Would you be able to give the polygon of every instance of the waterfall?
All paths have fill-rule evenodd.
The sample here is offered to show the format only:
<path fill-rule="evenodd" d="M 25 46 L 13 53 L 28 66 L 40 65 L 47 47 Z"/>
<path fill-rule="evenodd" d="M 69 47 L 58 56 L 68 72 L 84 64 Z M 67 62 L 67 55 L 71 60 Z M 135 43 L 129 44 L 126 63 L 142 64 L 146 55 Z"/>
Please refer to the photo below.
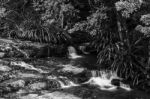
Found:
<path fill-rule="evenodd" d="M 66 77 L 62 76 L 49 76 L 48 79 L 55 80 L 57 83 L 60 89 L 63 88 L 68 88 L 76 86 L 81 86 L 85 84 L 91 85 L 95 85 L 99 87 L 101 91 L 102 90 L 111 91 L 116 91 L 118 89 L 122 89 L 127 91 L 131 91 L 132 90 L 129 85 L 125 84 L 120 81 L 123 80 L 119 77 L 118 77 L 116 73 L 111 71 L 96 71 L 92 70 L 91 73 L 91 77 L 88 81 L 81 84 L 76 84 L 72 81 Z M 118 79 L 118 81 L 119 85 L 116 85 L 112 84 L 112 80 L 114 79 Z"/>
<path fill-rule="evenodd" d="M 127 91 L 130 91 L 131 90 L 130 86 L 122 83 L 121 80 L 123 80 L 119 77 L 118 77 L 116 73 L 111 71 L 93 71 L 95 70 L 91 71 L 91 76 L 93 76 L 89 79 L 90 80 L 86 82 L 83 84 L 88 84 L 100 86 L 98 87 L 102 90 L 104 90 L 113 91 L 118 89 L 119 88 L 123 89 Z M 119 86 L 113 85 L 112 82 L 113 79 L 117 79 L 119 82 L 117 83 L 120 83 Z"/>
<path fill-rule="evenodd" d="M 69 46 L 68 48 L 69 56 L 70 59 L 75 59 L 83 57 L 79 55 L 78 55 L 75 48 L 73 46 Z"/>
<path fill-rule="evenodd" d="M 48 79 L 53 80 L 54 80 L 59 83 L 56 84 L 60 84 L 56 86 L 60 86 L 60 90 L 62 88 L 67 88 L 75 86 L 79 86 L 79 85 L 74 83 L 74 82 L 70 80 L 66 77 L 60 76 L 56 77 L 58 76 L 49 76 Z M 52 86 L 53 86 L 53 85 L 52 84 Z"/>

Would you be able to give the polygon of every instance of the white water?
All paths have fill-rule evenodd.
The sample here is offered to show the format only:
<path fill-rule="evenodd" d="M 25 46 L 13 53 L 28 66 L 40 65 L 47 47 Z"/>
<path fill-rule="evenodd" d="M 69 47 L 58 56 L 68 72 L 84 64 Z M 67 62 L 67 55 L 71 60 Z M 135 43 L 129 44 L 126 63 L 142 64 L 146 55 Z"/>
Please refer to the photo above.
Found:
<path fill-rule="evenodd" d="M 122 80 L 122 79 L 118 77 L 116 73 L 111 71 L 91 71 L 91 75 L 93 76 L 89 79 L 90 80 L 86 82 L 83 84 L 88 84 L 100 86 L 98 87 L 102 90 L 112 91 L 117 90 L 118 86 L 116 86 L 111 83 L 111 82 L 113 79 L 117 79 Z M 119 86 L 122 90 L 123 89 L 127 91 L 131 91 L 131 89 L 129 85 L 124 84 L 120 82 L 120 86 Z"/>
<path fill-rule="evenodd" d="M 74 83 L 74 82 L 70 80 L 66 77 L 61 76 L 55 77 L 57 76 L 49 76 L 48 79 L 57 80 L 55 81 L 59 82 L 60 86 L 60 88 L 67 88 L 75 86 L 79 86 L 79 85 Z"/>
<path fill-rule="evenodd" d="M 49 76 L 48 79 L 52 79 L 57 81 L 60 85 L 59 84 L 60 88 L 68 88 L 76 86 L 80 86 L 84 84 L 94 85 L 95 87 L 95 85 L 101 89 L 99 90 L 114 91 L 115 91 L 119 88 L 127 91 L 131 91 L 132 90 L 129 85 L 124 84 L 121 82 L 120 81 L 120 86 L 116 86 L 111 83 L 111 82 L 113 79 L 117 79 L 122 80 L 122 79 L 118 77 L 116 73 L 111 71 L 91 71 L 91 74 L 92 76 L 88 81 L 81 84 L 76 84 L 72 81 L 67 78 L 68 77 L 58 76 L 59 77 L 53 76 Z"/>
<path fill-rule="evenodd" d="M 23 67 L 26 69 L 38 71 L 40 73 L 48 73 L 48 72 L 43 70 L 39 68 L 36 68 L 32 65 L 26 63 L 22 61 L 13 61 L 15 62 L 11 62 L 11 66 L 12 65 Z"/>
<path fill-rule="evenodd" d="M 68 48 L 69 56 L 70 59 L 75 59 L 83 57 L 79 55 L 78 55 L 74 47 L 73 46 L 69 46 Z"/>

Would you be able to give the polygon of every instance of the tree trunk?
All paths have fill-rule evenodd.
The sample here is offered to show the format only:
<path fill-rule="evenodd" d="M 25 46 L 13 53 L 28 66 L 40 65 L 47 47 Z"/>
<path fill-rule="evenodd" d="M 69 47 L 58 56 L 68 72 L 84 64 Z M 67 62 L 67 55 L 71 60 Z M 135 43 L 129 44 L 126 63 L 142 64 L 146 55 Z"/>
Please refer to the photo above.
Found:
<path fill-rule="evenodd" d="M 149 56 L 148 61 L 148 67 L 150 67 L 150 40 L 147 42 L 149 42 L 148 47 L 148 58 Z"/>
<path fill-rule="evenodd" d="M 117 24 L 119 36 L 121 41 L 123 41 L 122 26 L 121 25 L 121 18 L 120 14 L 116 11 L 117 17 Z"/>

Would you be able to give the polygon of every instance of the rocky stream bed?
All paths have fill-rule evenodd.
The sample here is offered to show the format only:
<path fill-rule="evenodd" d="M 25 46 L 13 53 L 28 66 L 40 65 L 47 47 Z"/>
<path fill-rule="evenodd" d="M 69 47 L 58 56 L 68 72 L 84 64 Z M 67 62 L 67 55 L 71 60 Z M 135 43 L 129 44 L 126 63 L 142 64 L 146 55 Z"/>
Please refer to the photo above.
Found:
<path fill-rule="evenodd" d="M 91 63 L 90 61 L 94 58 L 89 59 L 87 58 L 76 60 L 72 60 L 68 59 L 65 57 L 57 58 L 59 57 L 43 58 L 29 58 L 25 51 L 21 49 L 19 45 L 20 43 L 9 40 L 2 40 L 4 39 L 0 40 L 0 75 L 0 99 L 150 99 L 150 97 L 147 93 L 137 90 L 130 90 L 130 91 L 117 87 L 117 89 L 112 91 L 108 90 L 101 90 L 97 84 L 93 84 L 85 83 L 86 82 L 92 77 L 92 75 L 91 71 L 87 68 L 86 69 L 86 65 L 93 65 L 92 61 Z M 22 58 L 18 58 L 18 56 L 22 56 Z M 33 44 L 34 46 L 35 48 L 35 44 Z"/>

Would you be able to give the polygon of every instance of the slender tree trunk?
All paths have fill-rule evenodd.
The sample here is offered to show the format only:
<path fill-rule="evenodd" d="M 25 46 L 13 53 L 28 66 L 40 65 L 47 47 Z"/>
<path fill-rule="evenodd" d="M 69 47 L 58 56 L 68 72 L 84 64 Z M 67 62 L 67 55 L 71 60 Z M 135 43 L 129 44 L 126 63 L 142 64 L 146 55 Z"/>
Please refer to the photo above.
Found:
<path fill-rule="evenodd" d="M 62 18 L 61 27 L 64 28 L 64 13 L 62 11 Z"/>
<path fill-rule="evenodd" d="M 119 36 L 121 41 L 123 41 L 122 26 L 121 25 L 121 18 L 120 14 L 116 11 L 117 17 L 117 24 Z"/>
<path fill-rule="evenodd" d="M 150 67 L 150 39 L 148 42 L 148 67 Z"/>

